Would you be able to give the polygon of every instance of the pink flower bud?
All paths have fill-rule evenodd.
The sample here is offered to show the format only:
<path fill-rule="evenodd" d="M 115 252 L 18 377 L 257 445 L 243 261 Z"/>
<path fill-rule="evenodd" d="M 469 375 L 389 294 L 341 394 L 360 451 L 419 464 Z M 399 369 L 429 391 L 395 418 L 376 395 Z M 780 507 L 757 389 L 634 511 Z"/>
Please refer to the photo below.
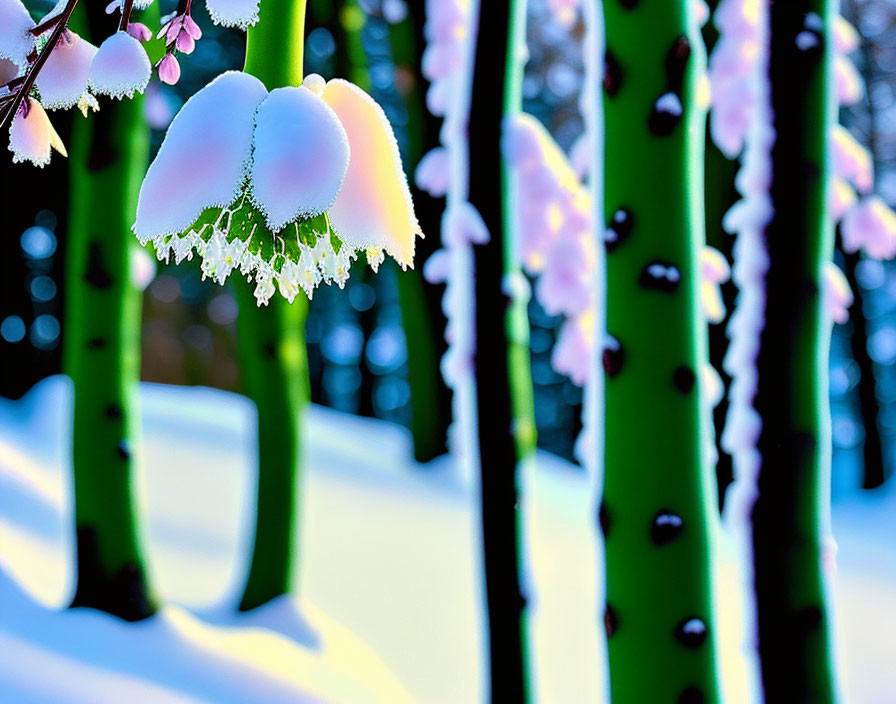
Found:
<path fill-rule="evenodd" d="M 142 42 L 146 42 L 152 40 L 152 31 L 145 25 L 138 22 L 133 22 L 128 24 L 127 29 L 128 34 Z"/>
<path fill-rule="evenodd" d="M 177 50 L 185 54 L 188 54 L 192 53 L 195 47 L 195 42 L 192 36 L 185 31 L 181 31 L 177 36 L 175 45 Z"/>
<path fill-rule="evenodd" d="M 183 26 L 184 28 L 194 40 L 199 40 L 202 36 L 202 32 L 200 28 L 190 15 L 184 15 L 183 20 Z"/>
<path fill-rule="evenodd" d="M 157 66 L 160 80 L 169 85 L 173 85 L 177 83 L 180 77 L 180 69 L 178 61 L 173 54 L 168 53 L 158 62 Z"/>
<path fill-rule="evenodd" d="M 169 24 L 165 39 L 166 44 L 170 44 L 176 41 L 177 36 L 182 30 L 182 23 L 180 18 L 176 18 Z"/>
<path fill-rule="evenodd" d="M 166 36 L 173 23 L 173 19 L 162 24 L 162 26 L 158 33 L 156 34 L 156 38 L 159 39 Z"/>

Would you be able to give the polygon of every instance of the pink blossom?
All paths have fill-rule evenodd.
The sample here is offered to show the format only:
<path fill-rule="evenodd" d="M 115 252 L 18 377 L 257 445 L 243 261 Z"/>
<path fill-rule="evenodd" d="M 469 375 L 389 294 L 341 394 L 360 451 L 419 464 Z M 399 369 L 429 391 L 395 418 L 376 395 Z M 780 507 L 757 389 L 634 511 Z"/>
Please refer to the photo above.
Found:
<path fill-rule="evenodd" d="M 169 85 L 175 85 L 178 81 L 181 73 L 179 64 L 173 53 L 168 53 L 158 62 L 157 66 L 160 80 Z"/>
<path fill-rule="evenodd" d="M 195 47 L 195 41 L 193 37 L 186 32 L 180 32 L 177 36 L 175 43 L 175 46 L 178 51 L 185 54 L 191 54 Z"/>
<path fill-rule="evenodd" d="M 128 34 L 142 42 L 146 42 L 152 40 L 152 31 L 144 24 L 137 22 L 132 22 L 128 24 L 126 32 L 127 31 Z"/>

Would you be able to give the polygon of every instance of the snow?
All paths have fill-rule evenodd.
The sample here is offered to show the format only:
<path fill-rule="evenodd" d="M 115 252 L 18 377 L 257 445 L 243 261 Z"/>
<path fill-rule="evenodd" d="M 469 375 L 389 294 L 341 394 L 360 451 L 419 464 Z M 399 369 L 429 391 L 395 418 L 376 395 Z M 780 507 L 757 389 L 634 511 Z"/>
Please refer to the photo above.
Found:
<path fill-rule="evenodd" d="M 384 249 L 403 267 L 413 266 L 415 238 L 423 235 L 415 215 L 409 188 L 392 128 L 381 107 L 366 92 L 341 78 L 328 81 L 322 99 L 335 111 L 347 134 L 351 155 L 344 183 L 330 210 L 330 220 L 341 240 L 358 249 L 376 247 Z"/>
<path fill-rule="evenodd" d="M 143 94 L 151 75 L 151 66 L 149 58 L 140 41 L 124 31 L 118 31 L 104 40 L 96 54 L 90 67 L 89 84 L 92 91 L 97 94 L 107 95 L 117 99 L 133 98 L 135 92 Z"/>
<path fill-rule="evenodd" d="M 260 80 L 246 73 L 231 71 L 221 75 L 191 97 L 174 118 L 156 157 L 149 169 L 141 187 L 134 231 L 142 243 L 159 236 L 180 233 L 191 225 L 207 207 L 223 207 L 231 204 L 241 192 L 251 152 L 252 134 L 256 109 L 268 94 Z"/>
<path fill-rule="evenodd" d="M 206 7 L 212 22 L 218 25 L 228 27 L 235 27 L 244 30 L 258 22 L 259 0 L 206 0 Z"/>
<path fill-rule="evenodd" d="M 35 39 L 29 32 L 35 25 L 24 5 L 18 0 L 0 0 L 0 57 L 10 60 L 23 70 L 27 67 L 27 56 L 34 49 Z"/>
<path fill-rule="evenodd" d="M 42 104 L 47 109 L 67 109 L 76 105 L 87 90 L 89 73 L 92 61 L 97 51 L 96 47 L 73 32 L 68 31 L 63 33 L 37 77 L 36 82 Z"/>
<path fill-rule="evenodd" d="M 450 183 L 450 157 L 446 148 L 440 146 L 432 149 L 420 159 L 415 172 L 415 180 L 418 187 L 427 192 L 434 198 L 446 196 Z"/>
<path fill-rule="evenodd" d="M 308 414 L 309 470 L 304 476 L 299 598 L 282 598 L 252 614 L 231 613 L 246 569 L 252 522 L 254 411 L 247 398 L 211 389 L 141 384 L 142 446 L 138 454 L 140 502 L 147 521 L 151 575 L 168 604 L 157 618 L 134 626 L 88 610 L 57 612 L 71 594 L 71 485 L 67 465 L 72 385 L 65 377 L 41 381 L 22 401 L 0 401 L 0 583 L 0 690 L 17 702 L 153 701 L 164 704 L 296 701 L 470 703 L 483 699 L 482 581 L 475 493 L 460 480 L 453 460 L 445 456 L 425 467 L 412 463 L 409 435 L 394 425 L 313 407 Z M 586 474 L 551 455 L 541 454 L 527 475 L 524 499 L 533 593 L 532 648 L 538 702 L 602 701 L 596 598 L 598 583 L 591 483 Z M 838 630 L 848 703 L 886 704 L 896 693 L 891 664 L 896 654 L 896 546 L 891 542 L 896 516 L 896 484 L 844 498 L 833 507 L 834 531 L 840 545 L 835 590 Z M 733 542 L 723 533 L 717 584 L 723 677 L 728 703 L 753 704 L 740 643 L 739 594 Z"/>
<path fill-rule="evenodd" d="M 287 87 L 273 90 L 260 106 L 256 115 L 253 162 L 251 174 L 253 199 L 265 214 L 268 227 L 275 233 L 290 222 L 315 216 L 328 210 L 333 203 L 343 183 L 349 164 L 349 144 L 345 130 L 333 110 L 309 89 L 302 87 Z"/>
<path fill-rule="evenodd" d="M 880 259 L 888 259 L 896 255 L 896 215 L 879 196 L 873 195 L 865 198 L 845 213 L 841 225 L 841 235 L 844 249 L 849 253 L 861 249 L 870 257 Z"/>

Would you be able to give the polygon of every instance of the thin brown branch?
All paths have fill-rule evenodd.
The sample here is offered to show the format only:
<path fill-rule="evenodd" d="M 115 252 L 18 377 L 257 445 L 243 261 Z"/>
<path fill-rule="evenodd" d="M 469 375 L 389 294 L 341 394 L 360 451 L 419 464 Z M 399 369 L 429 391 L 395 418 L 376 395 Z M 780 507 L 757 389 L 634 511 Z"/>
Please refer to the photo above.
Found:
<path fill-rule="evenodd" d="M 121 11 L 121 16 L 119 26 L 119 31 L 127 31 L 133 9 L 133 0 L 124 0 L 124 4 Z"/>
<path fill-rule="evenodd" d="M 4 126 L 8 120 L 14 117 L 28 95 L 40 71 L 48 59 L 50 54 L 57 44 L 65 29 L 78 0 L 68 0 L 59 17 L 47 42 L 33 63 L 31 63 L 25 75 L 21 86 L 17 91 L 14 99 L 9 106 L 4 108 L 0 117 L 0 129 Z"/>

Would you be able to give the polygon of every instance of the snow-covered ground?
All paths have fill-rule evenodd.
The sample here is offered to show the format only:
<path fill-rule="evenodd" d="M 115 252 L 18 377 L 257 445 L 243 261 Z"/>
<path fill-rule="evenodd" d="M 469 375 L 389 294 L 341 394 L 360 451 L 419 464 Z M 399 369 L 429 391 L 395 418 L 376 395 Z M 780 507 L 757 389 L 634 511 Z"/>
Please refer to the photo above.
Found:
<path fill-rule="evenodd" d="M 71 486 L 67 461 L 72 387 L 64 376 L 43 380 L 21 402 L 0 401 L 0 676 L 0 702 L 49 702 L 256 703 L 305 701 L 474 704 L 482 700 L 481 576 L 474 494 L 459 479 L 449 457 L 422 467 L 411 462 L 408 434 L 392 425 L 313 407 L 309 415 L 309 469 L 303 480 L 300 572 L 295 599 L 283 598 L 252 614 L 236 616 L 232 609 L 245 573 L 252 523 L 254 408 L 244 397 L 215 390 L 142 384 L 141 506 L 146 518 L 152 577 L 168 606 L 153 620 L 132 626 L 88 610 L 60 611 L 72 590 Z M 541 453 L 528 479 L 527 504 L 534 614 L 532 635 L 538 701 L 550 704 L 601 702 L 603 679 L 597 626 L 595 550 L 590 488 L 584 475 L 559 459 Z M 892 488 L 843 500 L 834 506 L 834 531 L 840 545 L 836 600 L 846 689 L 852 704 L 892 704 L 896 696 L 896 490 Z M 719 561 L 720 634 L 727 702 L 749 704 L 749 676 L 741 651 L 734 554 L 726 547 Z"/>

